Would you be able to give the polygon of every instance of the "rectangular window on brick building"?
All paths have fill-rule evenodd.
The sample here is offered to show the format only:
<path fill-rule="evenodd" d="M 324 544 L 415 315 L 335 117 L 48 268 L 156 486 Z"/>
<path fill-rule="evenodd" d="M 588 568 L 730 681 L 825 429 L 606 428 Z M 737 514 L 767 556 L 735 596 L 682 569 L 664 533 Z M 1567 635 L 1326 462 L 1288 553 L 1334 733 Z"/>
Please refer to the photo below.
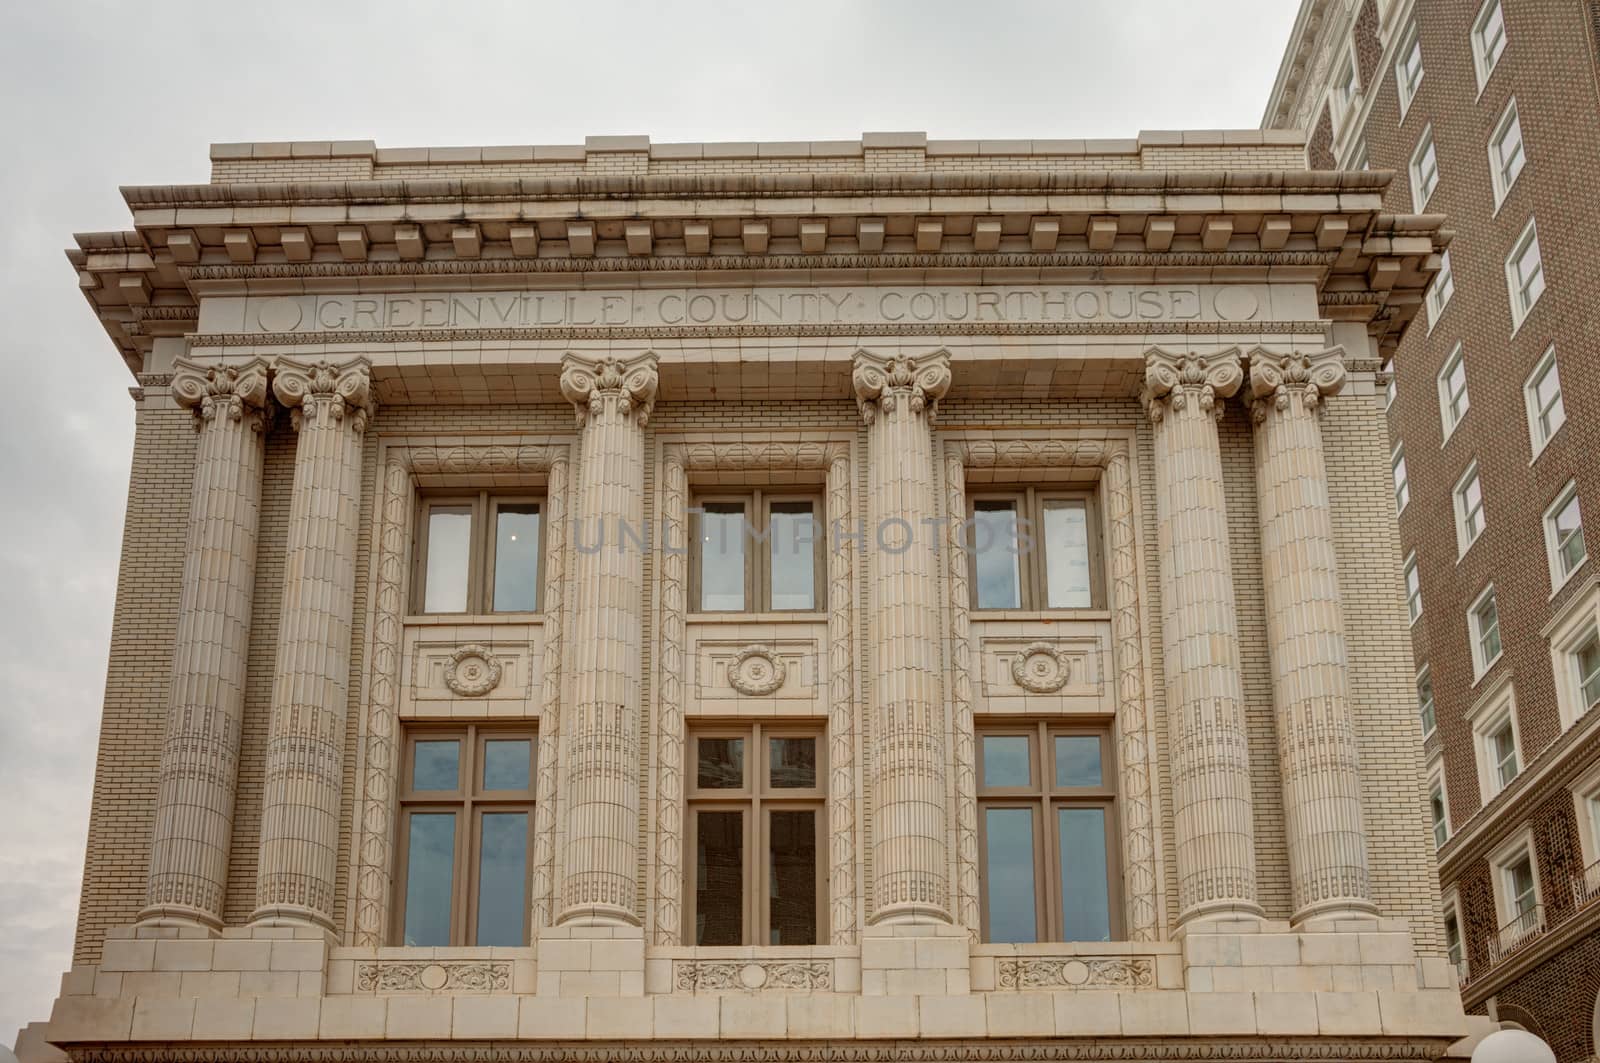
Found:
<path fill-rule="evenodd" d="M 698 612 L 813 612 L 822 608 L 825 580 L 825 528 L 821 496 L 812 493 L 763 490 L 698 495 L 691 513 L 691 598 Z"/>
<path fill-rule="evenodd" d="M 1535 220 L 1531 219 L 1506 260 L 1506 272 L 1513 322 L 1513 333 L 1519 328 L 1544 291 L 1546 284 Z"/>
<path fill-rule="evenodd" d="M 538 611 L 540 607 L 540 577 L 543 542 L 542 499 L 535 496 L 480 493 L 426 495 L 421 499 L 414 557 L 415 608 L 418 612 L 476 614 Z"/>
<path fill-rule="evenodd" d="M 1588 558 L 1583 528 L 1581 509 L 1575 481 L 1571 481 L 1563 489 L 1544 515 L 1544 530 L 1551 575 L 1552 591 L 1562 587 Z"/>
<path fill-rule="evenodd" d="M 1414 624 L 1421 616 L 1423 612 L 1423 603 L 1417 559 L 1414 551 L 1406 560 L 1403 572 L 1410 621 Z"/>
<path fill-rule="evenodd" d="M 1353 51 L 1347 51 L 1335 77 L 1330 91 L 1329 106 L 1334 138 L 1340 137 L 1355 116 L 1360 88 L 1357 65 Z"/>
<path fill-rule="evenodd" d="M 1453 271 L 1449 252 L 1445 251 L 1441 257 L 1441 265 L 1428 290 L 1427 303 L 1430 331 L 1437 322 L 1453 295 L 1454 290 Z"/>
<path fill-rule="evenodd" d="M 1522 767 L 1514 688 L 1508 683 L 1503 683 L 1491 691 L 1486 701 L 1470 710 L 1479 778 L 1481 802 L 1486 804 L 1517 777 Z"/>
<path fill-rule="evenodd" d="M 1416 678 L 1419 719 L 1423 737 L 1427 737 L 1435 731 L 1437 724 L 1434 694 L 1430 668 L 1425 666 Z"/>
<path fill-rule="evenodd" d="M 1431 125 L 1423 133 L 1412 155 L 1409 168 L 1413 209 L 1419 212 L 1424 208 L 1439 183 L 1439 172 Z"/>
<path fill-rule="evenodd" d="M 1381 368 L 1384 385 L 1384 403 L 1386 411 L 1392 406 L 1397 397 L 1397 386 L 1392 358 L 1385 360 Z"/>
<path fill-rule="evenodd" d="M 1550 345 L 1535 367 L 1524 388 L 1532 450 L 1535 457 L 1540 454 L 1553 436 L 1565 423 L 1566 417 L 1554 345 Z"/>
<path fill-rule="evenodd" d="M 1409 485 L 1403 443 L 1395 448 L 1392 455 L 1392 470 L 1395 502 L 1397 513 L 1404 511 L 1409 501 Z"/>
<path fill-rule="evenodd" d="M 1443 434 L 1446 439 L 1450 437 L 1470 407 L 1463 347 L 1458 343 L 1442 367 L 1437 380 Z"/>
<path fill-rule="evenodd" d="M 1413 24 L 1407 27 L 1397 50 L 1398 57 L 1395 63 L 1395 78 L 1402 120 L 1416 95 L 1424 74 L 1421 47 L 1416 28 Z"/>
<path fill-rule="evenodd" d="M 1483 533 L 1486 524 L 1481 480 L 1476 462 L 1474 462 L 1458 482 L 1454 491 L 1454 499 L 1459 553 L 1464 555 Z"/>
<path fill-rule="evenodd" d="M 1443 847 L 1450 835 L 1450 827 L 1442 777 L 1437 777 L 1430 780 L 1429 798 L 1430 816 L 1434 841 L 1436 850 Z"/>
<path fill-rule="evenodd" d="M 1502 650 L 1495 590 L 1492 583 L 1470 607 L 1468 614 L 1475 674 L 1480 677 L 1499 660 Z"/>
<path fill-rule="evenodd" d="M 966 541 L 969 550 L 973 608 L 1039 610 L 1097 608 L 1103 604 L 1098 515 L 1090 492 L 1022 488 L 1013 490 L 975 491 L 969 495 Z"/>
<path fill-rule="evenodd" d="M 1505 49 L 1507 40 L 1503 13 L 1500 0 L 1486 0 L 1473 24 L 1471 31 L 1471 45 L 1475 70 L 1480 91 L 1487 82 Z"/>
<path fill-rule="evenodd" d="M 1513 97 L 1490 139 L 1489 148 L 1490 168 L 1496 208 L 1502 203 L 1520 174 L 1526 161 L 1517 104 Z"/>

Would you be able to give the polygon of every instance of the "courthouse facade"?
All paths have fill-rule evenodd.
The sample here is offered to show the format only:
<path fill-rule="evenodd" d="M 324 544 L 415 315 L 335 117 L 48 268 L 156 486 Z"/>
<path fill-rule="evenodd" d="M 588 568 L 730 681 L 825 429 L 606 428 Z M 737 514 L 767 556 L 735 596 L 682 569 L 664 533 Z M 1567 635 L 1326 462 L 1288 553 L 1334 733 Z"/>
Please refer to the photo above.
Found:
<path fill-rule="evenodd" d="M 682 1059 L 1437 1059 L 1470 1031 L 1439 926 L 1378 372 L 1416 311 L 1448 238 L 1439 220 L 1384 212 L 1385 174 L 1307 171 L 1298 133 L 1148 133 L 1133 141 L 940 142 L 902 133 L 831 143 L 651 145 L 644 137 L 593 137 L 582 147 L 380 150 L 369 143 L 217 145 L 209 185 L 125 188 L 133 229 L 81 236 L 70 256 L 84 291 L 132 373 L 138 428 L 75 961 L 48 1022 L 24 1033 L 26 1059 Z"/>

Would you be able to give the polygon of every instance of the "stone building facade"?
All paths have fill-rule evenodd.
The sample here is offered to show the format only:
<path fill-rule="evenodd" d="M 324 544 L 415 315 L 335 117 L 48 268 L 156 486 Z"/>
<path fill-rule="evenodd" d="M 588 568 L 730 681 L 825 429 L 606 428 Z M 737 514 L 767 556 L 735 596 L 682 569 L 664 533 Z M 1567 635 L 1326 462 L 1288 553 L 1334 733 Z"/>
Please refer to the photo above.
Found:
<path fill-rule="evenodd" d="M 136 382 L 138 430 L 75 963 L 48 1022 L 25 1032 L 23 1056 L 82 1059 L 802 1059 L 1437 1059 L 1469 1031 L 1436 915 L 1378 375 L 1439 265 L 1440 220 L 1383 212 L 1383 175 L 1307 172 L 1298 133 L 1146 133 L 1135 141 L 941 142 L 891 133 L 846 143 L 653 145 L 643 138 L 593 138 L 583 147 L 386 151 L 367 144 L 219 145 L 210 185 L 126 188 L 133 230 L 81 236 L 68 257 Z"/>
<path fill-rule="evenodd" d="M 1597 329 L 1593 307 L 1600 260 L 1589 237 L 1600 217 L 1588 180 L 1600 165 L 1600 5 L 1565 0 L 1304 2 L 1264 125 L 1311 129 L 1314 167 L 1395 170 L 1383 200 L 1390 211 L 1446 215 L 1454 239 L 1420 317 L 1392 359 L 1388 418 L 1403 557 L 1412 600 L 1414 662 L 1444 905 L 1442 916 L 1469 1010 L 1516 1023 L 1548 1039 L 1563 1062 L 1590 1060 L 1600 1049 L 1600 717 L 1600 584 L 1588 559 L 1600 509 Z"/>

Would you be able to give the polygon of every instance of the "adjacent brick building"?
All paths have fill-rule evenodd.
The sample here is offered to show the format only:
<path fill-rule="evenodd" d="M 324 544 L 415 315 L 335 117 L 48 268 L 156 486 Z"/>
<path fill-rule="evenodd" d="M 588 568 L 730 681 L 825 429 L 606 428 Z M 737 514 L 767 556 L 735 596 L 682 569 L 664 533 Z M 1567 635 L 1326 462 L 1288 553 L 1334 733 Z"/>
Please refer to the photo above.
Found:
<path fill-rule="evenodd" d="M 1391 364 L 1389 419 L 1400 533 L 1411 591 L 1421 741 L 1427 751 L 1446 928 L 1460 966 L 1467 1009 L 1520 1024 L 1548 1039 L 1564 1062 L 1591 1059 L 1600 1025 L 1600 769 L 1600 573 L 1588 555 L 1600 546 L 1600 320 L 1600 254 L 1592 237 L 1600 223 L 1600 107 L 1596 65 L 1600 4 L 1578 0 L 1304 0 L 1263 125 L 1311 130 L 1312 166 L 1396 171 L 1384 197 L 1389 209 L 1446 217 L 1448 260 Z"/>

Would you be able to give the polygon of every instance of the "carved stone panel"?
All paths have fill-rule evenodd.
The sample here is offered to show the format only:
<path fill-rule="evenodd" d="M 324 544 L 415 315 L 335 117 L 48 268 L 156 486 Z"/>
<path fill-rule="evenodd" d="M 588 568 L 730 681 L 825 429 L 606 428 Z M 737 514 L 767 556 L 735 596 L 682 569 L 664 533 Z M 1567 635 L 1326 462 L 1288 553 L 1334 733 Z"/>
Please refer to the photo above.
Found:
<path fill-rule="evenodd" d="M 767 713 L 806 714 L 826 712 L 827 698 L 822 654 L 826 625 L 812 622 L 779 625 L 759 624 L 689 623 L 690 654 L 693 664 L 691 713 L 743 715 Z"/>
<path fill-rule="evenodd" d="M 833 991 L 834 987 L 834 961 L 830 959 L 734 960 L 682 960 L 673 962 L 673 990 L 681 992 Z"/>
<path fill-rule="evenodd" d="M 1121 989 L 1156 988 L 1156 965 L 1154 957 L 1123 957 L 1065 956 L 1061 957 L 1027 957 L 999 960 L 997 964 L 997 987 L 1003 990 Z"/>
<path fill-rule="evenodd" d="M 441 716 L 479 718 L 538 715 L 542 699 L 543 625 L 525 622 L 501 625 L 480 624 L 452 626 L 429 624 L 407 624 L 402 669 L 407 681 L 400 716 Z"/>
<path fill-rule="evenodd" d="M 355 973 L 355 990 L 360 993 L 397 994 L 445 993 L 449 994 L 510 992 L 512 988 L 512 964 L 508 961 L 477 960 L 455 961 L 448 960 L 394 961 L 358 962 Z"/>
<path fill-rule="evenodd" d="M 1105 656 L 1109 643 L 1109 622 L 1099 621 L 1045 622 L 973 621 L 971 625 L 976 646 L 981 696 L 980 713 L 1112 713 L 1116 707 L 1106 679 Z"/>

